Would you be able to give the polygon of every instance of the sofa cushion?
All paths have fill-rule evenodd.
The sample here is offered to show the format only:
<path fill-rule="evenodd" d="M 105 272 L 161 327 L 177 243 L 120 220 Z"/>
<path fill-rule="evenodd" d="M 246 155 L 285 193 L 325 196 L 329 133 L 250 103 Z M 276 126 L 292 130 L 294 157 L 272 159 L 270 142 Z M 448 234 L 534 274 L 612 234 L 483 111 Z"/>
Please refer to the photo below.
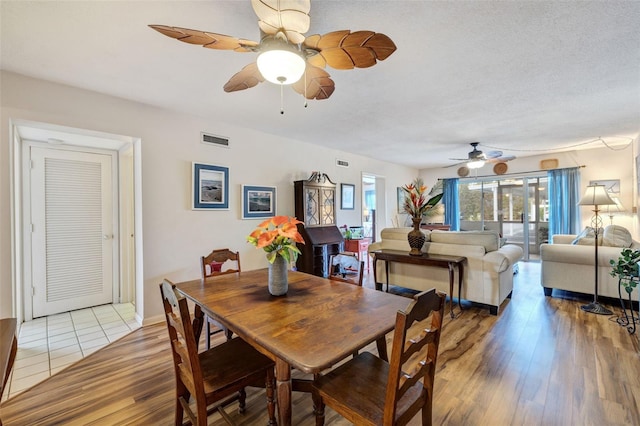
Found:
<path fill-rule="evenodd" d="M 435 230 L 431 232 L 431 241 L 439 243 L 465 245 L 472 245 L 483 246 L 486 252 L 491 252 L 499 249 L 499 234 L 494 231 L 443 231 Z"/>
<path fill-rule="evenodd" d="M 605 228 L 603 234 L 603 245 L 607 246 L 627 248 L 632 246 L 633 240 L 630 232 L 625 228 L 621 226 L 615 225 L 610 225 Z"/>

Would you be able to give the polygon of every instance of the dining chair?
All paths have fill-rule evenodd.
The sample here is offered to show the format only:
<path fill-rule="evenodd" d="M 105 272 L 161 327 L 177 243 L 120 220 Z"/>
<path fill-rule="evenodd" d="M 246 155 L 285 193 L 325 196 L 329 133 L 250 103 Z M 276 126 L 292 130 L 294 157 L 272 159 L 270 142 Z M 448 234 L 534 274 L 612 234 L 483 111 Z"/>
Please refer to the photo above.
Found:
<path fill-rule="evenodd" d="M 347 252 L 343 252 L 336 255 L 330 256 L 329 263 L 329 279 L 332 280 L 350 283 L 355 285 L 362 286 L 363 280 L 364 261 L 359 260 L 355 253 Z"/>
<path fill-rule="evenodd" d="M 433 389 L 438 349 L 440 339 L 446 295 L 433 289 L 416 295 L 407 310 L 397 312 L 392 345 L 391 359 L 388 363 L 368 352 L 364 352 L 324 375 L 320 375 L 314 380 L 313 389 L 314 410 L 316 414 L 316 425 L 324 425 L 324 409 L 327 404 L 350 422 L 360 425 L 405 425 L 422 409 L 422 425 L 432 425 L 432 411 Z M 426 321 L 431 316 L 431 322 Z M 412 327 L 415 322 L 420 323 Z"/>
<path fill-rule="evenodd" d="M 203 279 L 214 276 L 236 273 L 241 271 L 239 252 L 234 252 L 227 248 L 222 249 L 214 249 L 210 254 L 201 257 L 201 269 Z M 206 330 L 205 341 L 206 349 L 210 349 L 211 345 L 211 336 L 224 330 L 227 340 L 231 339 L 232 333 L 225 327 L 214 319 L 206 316 Z"/>
<path fill-rule="evenodd" d="M 198 353 L 197 340 L 188 307 L 186 298 L 179 293 L 173 283 L 165 279 L 160 285 L 161 293 L 171 345 L 176 382 L 176 398 L 175 425 L 182 425 L 183 418 L 186 413 L 192 425 L 197 426 L 207 425 L 208 413 L 218 410 L 226 423 L 233 424 L 223 407 L 234 400 L 239 400 L 239 412 L 243 413 L 245 409 L 245 386 L 266 386 L 267 407 L 269 416 L 269 425 L 275 425 L 275 401 L 274 397 L 275 379 L 274 371 L 275 363 L 240 338 L 231 339 L 206 351 Z M 189 404 L 190 399 L 195 399 L 196 411 L 192 410 Z"/>

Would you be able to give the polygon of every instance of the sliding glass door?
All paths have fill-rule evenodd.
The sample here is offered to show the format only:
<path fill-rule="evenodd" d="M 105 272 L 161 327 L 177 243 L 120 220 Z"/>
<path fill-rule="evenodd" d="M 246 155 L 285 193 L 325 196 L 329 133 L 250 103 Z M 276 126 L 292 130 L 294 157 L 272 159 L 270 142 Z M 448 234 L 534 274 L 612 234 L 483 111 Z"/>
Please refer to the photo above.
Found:
<path fill-rule="evenodd" d="M 508 243 L 518 245 L 523 248 L 525 261 L 539 254 L 539 245 L 547 240 L 548 230 L 548 211 L 547 180 L 545 176 L 511 178 L 476 180 L 469 182 L 461 182 L 459 186 L 461 218 L 460 225 L 460 230 L 496 230 Z"/>

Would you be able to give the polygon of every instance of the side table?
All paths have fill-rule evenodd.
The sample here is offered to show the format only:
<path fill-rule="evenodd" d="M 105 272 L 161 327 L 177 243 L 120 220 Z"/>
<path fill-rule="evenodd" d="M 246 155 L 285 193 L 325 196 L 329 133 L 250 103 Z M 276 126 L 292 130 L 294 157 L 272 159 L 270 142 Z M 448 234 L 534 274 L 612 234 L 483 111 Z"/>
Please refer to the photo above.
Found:
<path fill-rule="evenodd" d="M 368 248 L 371 242 L 370 238 L 363 238 L 361 239 L 345 239 L 344 246 L 346 251 L 355 253 L 358 260 L 362 260 L 361 255 L 364 251 L 366 258 L 366 268 L 369 272 L 370 261 L 370 257 L 368 255 Z"/>

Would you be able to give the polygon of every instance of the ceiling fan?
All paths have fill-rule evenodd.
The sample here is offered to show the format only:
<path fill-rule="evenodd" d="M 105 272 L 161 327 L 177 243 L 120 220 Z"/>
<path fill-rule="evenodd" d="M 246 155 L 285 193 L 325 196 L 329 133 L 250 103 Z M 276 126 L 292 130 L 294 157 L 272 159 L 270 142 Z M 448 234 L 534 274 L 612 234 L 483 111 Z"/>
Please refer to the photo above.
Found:
<path fill-rule="evenodd" d="M 486 154 L 482 151 L 478 149 L 479 142 L 474 142 L 470 143 L 473 149 L 468 153 L 468 157 L 466 159 L 456 158 L 449 159 L 459 161 L 461 162 L 454 164 L 445 167 L 451 167 L 463 164 L 469 169 L 475 169 L 480 168 L 487 163 L 503 163 L 515 159 L 515 156 L 503 156 L 502 151 L 490 151 Z M 505 168 L 502 173 L 507 170 Z"/>
<path fill-rule="evenodd" d="M 308 99 L 320 100 L 329 98 L 335 89 L 335 85 L 328 72 L 323 69 L 328 65 L 336 69 L 366 68 L 375 65 L 378 60 L 384 60 L 396 50 L 396 46 L 390 38 L 383 34 L 370 31 L 358 31 L 342 30 L 320 35 L 304 36 L 310 25 L 310 0 L 251 0 L 252 7 L 258 18 L 258 26 L 261 34 L 260 42 L 204 31 L 161 25 L 148 25 L 159 32 L 183 42 L 214 49 L 258 53 L 257 60 L 247 65 L 232 77 L 224 86 L 224 92 L 232 92 L 250 88 L 266 80 L 279 85 L 291 84 L 294 90 Z"/>

